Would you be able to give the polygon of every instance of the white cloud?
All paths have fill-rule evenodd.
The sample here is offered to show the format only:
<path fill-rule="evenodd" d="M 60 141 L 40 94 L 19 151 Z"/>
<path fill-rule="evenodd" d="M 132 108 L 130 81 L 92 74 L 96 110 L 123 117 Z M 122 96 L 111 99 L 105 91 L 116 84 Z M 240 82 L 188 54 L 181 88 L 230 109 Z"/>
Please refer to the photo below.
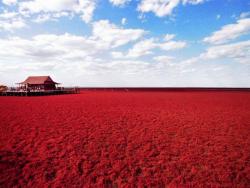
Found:
<path fill-rule="evenodd" d="M 164 42 L 160 42 L 158 38 L 151 38 L 142 40 L 136 43 L 129 49 L 127 53 L 115 52 L 113 55 L 114 58 L 138 58 L 147 55 L 154 54 L 154 50 L 158 50 L 160 49 L 166 51 L 176 50 L 184 48 L 186 46 L 186 42 L 182 41 L 177 41 L 171 40 L 174 36 L 168 35 L 170 36 L 165 35 L 167 36 L 167 41 L 165 40 L 162 41 Z"/>
<path fill-rule="evenodd" d="M 241 63 L 245 63 L 250 64 L 250 42 L 249 40 L 247 41 L 239 42 L 230 44 L 213 46 L 207 49 L 205 53 L 201 54 L 200 57 L 202 59 L 212 59 L 229 58 Z"/>
<path fill-rule="evenodd" d="M 221 17 L 221 15 L 219 14 L 218 15 L 217 13 L 216 18 L 218 21 Z"/>
<path fill-rule="evenodd" d="M 152 12 L 157 16 L 160 17 L 171 15 L 173 11 L 181 2 L 185 5 L 186 4 L 190 4 L 194 5 L 199 4 L 205 2 L 205 0 L 141 0 L 140 4 L 138 5 L 137 10 L 143 13 Z"/>
<path fill-rule="evenodd" d="M 127 43 L 138 40 L 139 39 L 146 33 L 144 30 L 140 29 L 125 29 L 117 26 L 111 23 L 107 20 L 101 20 L 97 22 L 94 22 L 93 25 L 93 39 L 98 40 L 102 43 L 107 45 L 113 48 L 116 47 L 127 44 Z"/>
<path fill-rule="evenodd" d="M 190 58 L 185 60 L 180 63 L 181 66 L 186 67 L 184 66 L 189 66 L 196 63 L 201 63 L 205 61 L 213 62 L 212 60 L 229 61 L 233 61 L 237 63 L 247 64 L 250 65 L 250 39 L 246 41 L 233 43 L 229 44 L 219 45 L 212 46 L 206 49 L 206 51 L 195 57 Z"/>
<path fill-rule="evenodd" d="M 20 2 L 19 5 L 21 10 L 24 10 L 29 11 L 32 13 L 47 12 L 53 12 L 68 11 L 72 11 L 72 10 L 76 11 L 77 9 L 81 9 L 80 4 L 80 2 L 72 0 L 52 0 L 54 1 L 46 0 L 30 0 L 32 1 L 28 1 Z"/>
<path fill-rule="evenodd" d="M 140 5 L 139 3 L 138 10 L 141 12 L 152 12 L 156 14 L 156 16 L 161 17 L 169 15 L 171 15 L 172 12 L 175 7 L 179 4 L 180 0 L 141 0 Z"/>
<path fill-rule="evenodd" d="M 89 55 L 96 53 L 96 52 L 102 48 L 96 43 L 84 37 L 71 35 L 70 34 L 58 35 L 49 34 L 45 35 L 39 35 L 35 36 L 30 40 L 16 37 L 12 37 L 7 39 L 0 39 L 0 53 L 2 57 L 13 59 L 14 57 L 19 62 L 22 58 L 27 60 L 24 61 L 39 62 L 45 62 L 53 60 L 53 61 L 58 62 L 63 61 L 69 59 L 83 59 Z M 7 48 L 10 50 L 3 50 Z"/>
<path fill-rule="evenodd" d="M 122 25 L 126 25 L 127 23 L 127 19 L 126 18 L 122 18 L 121 23 Z"/>
<path fill-rule="evenodd" d="M 125 4 L 130 2 L 132 0 L 109 0 L 109 2 L 113 4 L 115 6 L 124 6 Z"/>
<path fill-rule="evenodd" d="M 142 30 L 132 29 L 126 29 L 117 26 L 105 20 L 93 23 L 92 34 L 89 36 L 78 36 L 66 33 L 61 35 L 51 34 L 47 34 L 37 35 L 29 39 L 22 38 L 18 37 L 0 38 L 0 64 L 2 71 L 1 73 L 2 77 L 14 73 L 15 77 L 32 74 L 45 74 L 58 75 L 61 81 L 70 85 L 76 84 L 80 79 L 84 79 L 79 84 L 84 84 L 89 80 L 90 85 L 95 85 L 95 81 L 104 87 L 106 82 L 109 87 L 111 82 L 117 86 L 138 84 L 139 82 L 146 85 L 150 82 L 145 82 L 144 73 L 147 77 L 162 73 L 160 72 L 174 66 L 171 63 L 171 57 L 165 56 L 154 58 L 155 61 L 149 60 L 148 61 L 131 59 L 124 59 L 122 52 L 117 51 L 116 47 L 135 41 L 143 37 L 146 32 Z M 156 46 L 166 41 L 160 42 L 156 39 L 150 39 L 148 46 L 149 52 L 152 44 Z M 64 77 L 68 72 L 72 73 L 75 81 L 70 82 Z M 138 82 L 134 83 L 133 80 L 140 75 L 140 79 L 136 78 Z M 10 82 L 13 83 L 20 80 L 18 79 Z M 115 49 L 111 53 L 110 49 Z M 144 53 L 148 50 L 146 47 Z"/>
<path fill-rule="evenodd" d="M 67 12 L 59 12 L 57 13 L 52 13 L 54 14 L 48 13 L 44 13 L 38 14 L 36 18 L 31 21 L 38 23 L 43 23 L 49 21 L 58 21 L 58 18 L 65 16 L 72 16 Z"/>
<path fill-rule="evenodd" d="M 128 52 L 127 57 L 136 57 L 134 58 L 140 57 L 146 55 L 148 55 L 154 53 L 151 50 L 155 48 L 156 48 L 157 44 L 156 46 L 155 39 L 153 38 L 149 39 L 148 39 L 140 41 L 133 46 Z"/>
<path fill-rule="evenodd" d="M 54 21 L 58 20 L 54 18 L 49 14 L 40 14 L 42 15 L 38 15 L 37 18 L 36 17 L 33 21 L 37 23 L 42 23 L 48 21 Z"/>
<path fill-rule="evenodd" d="M 4 12 L 0 14 L 0 31 L 2 30 L 9 31 L 13 32 L 14 30 L 23 28 L 27 26 L 26 23 L 26 21 L 15 12 L 10 12 L 4 11 Z"/>
<path fill-rule="evenodd" d="M 153 59 L 158 62 L 163 63 L 169 63 L 173 62 L 173 61 L 175 58 L 171 56 L 161 55 L 163 56 L 155 56 Z"/>
<path fill-rule="evenodd" d="M 0 14 L 0 19 L 10 19 L 15 18 L 19 15 L 18 14 L 17 12 L 12 12 L 4 11 L 4 12 Z"/>
<path fill-rule="evenodd" d="M 122 52 L 117 51 L 113 51 L 112 53 L 111 51 L 111 56 L 116 59 L 124 58 L 122 57 L 124 56 Z"/>
<path fill-rule="evenodd" d="M 151 54 L 153 54 L 153 51 L 151 50 L 157 49 L 161 49 L 165 51 L 168 51 L 180 49 L 185 47 L 186 45 L 186 43 L 182 41 L 170 41 L 170 40 L 162 42 L 159 42 L 158 39 L 154 38 L 149 38 L 151 39 L 148 39 L 140 41 L 133 46 L 129 51 L 127 56 L 130 57 L 139 57 Z"/>
<path fill-rule="evenodd" d="M 164 37 L 164 41 L 169 41 L 173 39 L 174 37 L 175 39 L 175 34 L 166 34 Z"/>
<path fill-rule="evenodd" d="M 78 14 L 82 19 L 84 21 L 87 23 L 91 21 L 93 16 L 93 13 L 96 7 L 96 3 L 95 0 L 52 0 L 54 1 L 48 0 L 33 0 L 31 1 L 26 1 L 20 2 L 18 3 L 19 7 L 19 11 L 23 14 L 32 14 L 45 12 L 46 13 L 56 13 L 63 12 L 67 11 L 76 14 Z"/>
<path fill-rule="evenodd" d="M 17 3 L 17 0 L 2 0 L 3 3 L 10 6 L 11 5 L 13 5 Z"/>
<path fill-rule="evenodd" d="M 76 8 L 76 12 L 80 12 L 82 20 L 86 22 L 87 23 L 91 21 L 93 16 L 94 11 L 96 7 L 95 0 L 81 0 L 79 1 L 80 3 L 78 8 Z"/>
<path fill-rule="evenodd" d="M 74 85 L 78 83 L 79 79 L 83 80 L 79 83 L 82 85 L 88 82 L 91 86 L 95 85 L 95 82 L 99 83 L 99 86 L 105 86 L 106 82 L 108 86 L 115 83 L 117 87 L 122 84 L 127 85 L 133 85 L 133 79 L 140 74 L 142 79 L 144 72 L 148 76 L 151 74 L 155 74 L 159 71 L 169 65 L 161 64 L 157 62 L 152 64 L 150 61 L 128 60 L 115 60 L 107 56 L 109 53 L 109 48 L 103 50 L 103 46 L 99 42 L 94 40 L 90 37 L 85 37 L 68 34 L 58 35 L 49 34 L 47 35 L 39 35 L 35 36 L 30 39 L 26 39 L 17 37 L 12 37 L 5 39 L 0 39 L 0 66 L 2 71 L 1 76 L 3 77 L 10 78 L 6 75 L 15 74 L 15 79 L 9 83 L 14 83 L 23 79 L 24 75 L 44 74 L 57 75 L 64 84 Z M 71 73 L 71 80 L 64 75 L 70 73 Z M 19 74 L 22 78 L 18 79 Z M 102 59 L 99 59 L 101 53 Z M 88 81 L 89 77 L 93 78 Z M 145 78 L 140 81 L 141 83 Z M 145 82 L 147 85 L 149 82 Z"/>
<path fill-rule="evenodd" d="M 117 73 L 134 74 L 138 74 L 138 73 L 142 74 L 143 72 L 147 72 L 151 70 L 152 70 L 150 66 L 150 62 L 144 61 L 132 60 L 113 60 L 105 65 L 106 68 L 110 68 L 108 69 L 114 71 Z"/>
<path fill-rule="evenodd" d="M 244 86 L 250 86 L 247 81 L 237 79 L 238 74 L 233 76 L 234 70 L 228 72 L 227 76 L 223 75 L 225 71 L 226 63 L 222 66 L 215 64 L 211 66 L 215 59 L 226 58 L 233 59 L 239 62 L 245 63 L 249 62 L 250 41 L 226 45 L 212 47 L 198 57 L 195 57 L 185 62 L 179 62 L 173 57 L 166 55 L 158 55 L 150 59 L 145 60 L 125 59 L 115 59 L 110 58 L 109 53 L 110 48 L 102 48 L 104 47 L 99 40 L 94 40 L 93 35 L 88 37 L 80 36 L 69 34 L 57 35 L 49 34 L 47 35 L 38 35 L 28 39 L 13 37 L 2 39 L 0 37 L 0 76 L 3 83 L 7 85 L 20 81 L 28 75 L 50 75 L 65 85 L 74 86 L 74 85 L 87 86 L 101 86 L 105 87 L 120 86 L 152 86 L 176 86 L 223 86 L 238 86 L 241 84 Z M 247 75 L 246 65 L 240 64 L 244 74 Z M 111 55 L 118 56 L 123 56 L 121 52 L 114 51 Z M 206 59 L 206 63 L 198 63 L 194 64 L 194 62 L 204 62 Z M 64 76 L 70 73 L 71 77 Z M 245 79 L 249 78 L 245 75 Z"/>
<path fill-rule="evenodd" d="M 16 29 L 20 29 L 26 27 L 25 21 L 23 19 L 19 18 L 17 19 L 15 19 L 10 21 L 6 21 L 0 20 L 0 30 L 3 29 L 1 30 L 14 31 Z"/>
<path fill-rule="evenodd" d="M 115 48 L 126 44 L 135 41 L 143 36 L 145 32 L 144 30 L 136 29 L 124 29 L 117 26 L 113 24 L 106 20 L 101 20 L 101 21 L 93 23 L 92 34 L 89 36 L 78 36 L 70 34 L 66 34 L 60 35 L 50 34 L 36 35 L 30 39 L 26 39 L 15 37 L 11 37 L 7 39 L 0 39 L 0 53 L 2 57 L 7 58 L 16 58 L 17 60 L 20 58 L 24 58 L 31 61 L 50 61 L 52 60 L 57 62 L 71 60 L 75 61 L 82 60 L 92 57 L 96 59 L 101 55 L 107 56 L 111 48 Z M 8 50 L 4 50 L 7 48 Z"/>
<path fill-rule="evenodd" d="M 250 17 L 250 12 L 244 12 L 240 14 L 240 18 L 245 18 Z"/>
<path fill-rule="evenodd" d="M 196 5 L 204 2 L 207 0 L 183 0 L 183 4 L 191 4 Z"/>
<path fill-rule="evenodd" d="M 241 36 L 249 33 L 250 31 L 250 18 L 246 18 L 244 19 L 239 19 L 236 24 L 231 24 L 223 26 L 220 30 L 214 32 L 211 36 L 204 38 L 204 40 L 202 41 L 207 42 L 213 44 L 222 44 L 228 42 Z"/>
<path fill-rule="evenodd" d="M 167 51 L 182 49 L 182 48 L 186 47 L 187 43 L 186 45 L 186 42 L 182 41 L 166 41 L 168 42 L 160 43 L 157 45 L 160 49 Z"/>

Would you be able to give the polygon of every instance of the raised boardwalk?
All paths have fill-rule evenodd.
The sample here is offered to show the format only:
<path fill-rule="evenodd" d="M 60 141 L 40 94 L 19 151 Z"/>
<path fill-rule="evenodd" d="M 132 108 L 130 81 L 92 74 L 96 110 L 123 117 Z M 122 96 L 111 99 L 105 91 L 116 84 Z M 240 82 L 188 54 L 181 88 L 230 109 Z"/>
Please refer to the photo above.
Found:
<path fill-rule="evenodd" d="M 81 91 L 77 88 L 71 88 L 73 89 L 56 90 L 46 90 L 30 91 L 24 91 L 12 90 L 1 92 L 0 91 L 0 96 L 37 96 L 52 95 L 69 94 L 75 94 L 80 92 Z"/>

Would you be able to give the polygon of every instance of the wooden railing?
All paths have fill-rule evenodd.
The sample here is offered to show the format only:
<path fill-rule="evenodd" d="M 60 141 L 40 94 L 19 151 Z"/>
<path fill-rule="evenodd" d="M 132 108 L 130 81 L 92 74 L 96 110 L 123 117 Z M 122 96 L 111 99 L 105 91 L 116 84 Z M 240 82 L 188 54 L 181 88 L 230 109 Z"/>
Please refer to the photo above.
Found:
<path fill-rule="evenodd" d="M 58 88 L 54 90 L 50 90 L 36 89 L 28 89 L 28 90 L 17 88 L 15 88 L 11 87 L 13 88 L 8 88 L 6 91 L 0 92 L 0 95 L 3 96 L 33 96 L 50 95 L 68 94 L 73 94 L 80 93 L 80 89 L 76 88 L 77 87 L 71 88 Z"/>

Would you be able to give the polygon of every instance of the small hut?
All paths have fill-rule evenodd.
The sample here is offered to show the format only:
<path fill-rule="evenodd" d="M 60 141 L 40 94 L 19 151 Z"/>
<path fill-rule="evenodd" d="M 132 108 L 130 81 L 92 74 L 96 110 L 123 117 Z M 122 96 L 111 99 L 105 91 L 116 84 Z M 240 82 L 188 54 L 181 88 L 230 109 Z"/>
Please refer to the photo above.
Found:
<path fill-rule="evenodd" d="M 0 92 L 3 92 L 7 90 L 8 89 L 7 86 L 3 85 L 0 84 Z"/>
<path fill-rule="evenodd" d="M 16 84 L 20 85 L 19 86 L 19 89 L 29 91 L 37 91 L 52 90 L 56 90 L 57 86 L 59 83 L 53 81 L 50 76 L 30 76 L 24 81 Z"/>

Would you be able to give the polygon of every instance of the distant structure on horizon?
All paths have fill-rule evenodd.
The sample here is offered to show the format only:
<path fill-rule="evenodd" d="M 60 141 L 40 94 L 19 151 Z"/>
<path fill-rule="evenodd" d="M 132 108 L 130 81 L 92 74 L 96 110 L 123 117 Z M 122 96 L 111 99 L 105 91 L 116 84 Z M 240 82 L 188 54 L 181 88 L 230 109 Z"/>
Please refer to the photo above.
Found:
<path fill-rule="evenodd" d="M 49 76 L 30 76 L 24 81 L 16 84 L 20 85 L 19 86 L 19 89 L 24 90 L 30 91 L 37 90 L 37 91 L 42 90 L 56 90 L 57 86 L 59 83 L 53 81 L 51 77 Z"/>
<path fill-rule="evenodd" d="M 25 81 L 18 83 L 18 87 L 11 87 L 9 88 L 5 86 L 1 86 L 0 89 L 0 96 L 35 96 L 50 95 L 69 94 L 73 94 L 80 93 L 80 89 L 76 87 L 71 87 L 66 88 L 57 86 L 61 83 L 54 82 L 50 76 L 29 76 Z"/>
<path fill-rule="evenodd" d="M 3 85 L 0 84 L 0 92 L 6 91 L 7 90 L 7 86 Z"/>

